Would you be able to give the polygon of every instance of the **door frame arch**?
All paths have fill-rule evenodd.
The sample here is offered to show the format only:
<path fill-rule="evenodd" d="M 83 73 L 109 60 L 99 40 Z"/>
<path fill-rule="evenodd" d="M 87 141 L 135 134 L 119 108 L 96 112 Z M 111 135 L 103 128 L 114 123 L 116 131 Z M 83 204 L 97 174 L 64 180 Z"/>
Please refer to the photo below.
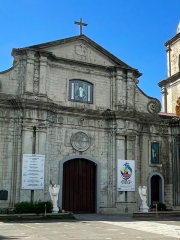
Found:
<path fill-rule="evenodd" d="M 87 156 L 80 154 L 82 155 L 75 155 L 69 156 L 59 161 L 59 176 L 58 183 L 60 186 L 59 196 L 58 203 L 59 208 L 62 209 L 62 197 L 63 175 L 63 164 L 67 161 L 75 159 L 83 159 L 91 161 L 95 163 L 96 165 L 96 178 L 95 183 L 96 181 L 96 186 L 95 207 L 95 212 L 98 213 L 99 213 L 100 203 L 100 182 L 101 166 L 100 162 L 95 159 L 91 157 Z"/>
<path fill-rule="evenodd" d="M 150 207 L 151 203 L 151 179 L 154 175 L 158 175 L 160 178 L 160 184 L 159 182 L 160 186 L 159 184 L 160 199 L 159 197 L 160 201 L 160 202 L 164 203 L 164 179 L 162 175 L 160 173 L 156 172 L 153 172 L 149 174 L 148 181 L 148 204 Z"/>

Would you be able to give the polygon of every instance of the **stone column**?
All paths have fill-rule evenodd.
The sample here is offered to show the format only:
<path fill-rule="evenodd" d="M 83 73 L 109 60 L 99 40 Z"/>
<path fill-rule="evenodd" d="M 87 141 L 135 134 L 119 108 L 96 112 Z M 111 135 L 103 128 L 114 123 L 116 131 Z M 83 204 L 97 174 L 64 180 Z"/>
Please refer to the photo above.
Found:
<path fill-rule="evenodd" d="M 116 140 L 117 144 L 117 159 L 121 159 L 124 160 L 125 158 L 125 136 L 118 135 L 117 138 L 117 142 Z"/>
<path fill-rule="evenodd" d="M 33 51 L 27 50 L 27 59 L 26 74 L 26 80 L 25 89 L 25 93 L 28 93 L 33 94 L 33 89 L 34 73 L 34 56 L 35 52 Z"/>
<path fill-rule="evenodd" d="M 10 185 L 9 194 L 9 205 L 10 207 L 14 207 L 14 205 L 18 200 L 19 202 L 19 194 L 20 180 L 20 176 L 19 159 L 21 159 L 21 120 L 19 114 L 19 110 L 14 110 L 13 122 L 13 127 L 10 131 L 8 135 L 11 140 L 10 139 L 10 143 L 7 136 L 7 140 L 6 144 L 8 147 L 8 149 L 11 149 L 11 154 L 8 155 L 11 156 L 12 156 L 11 162 L 12 163 L 8 164 L 9 172 L 8 176 L 12 175 L 11 176 L 11 181 L 9 181 L 8 185 Z M 6 159 L 8 156 L 7 154 L 7 156 Z"/>
<path fill-rule="evenodd" d="M 127 72 L 127 108 L 133 110 L 135 105 L 135 80 L 132 72 Z"/>
<path fill-rule="evenodd" d="M 108 152 L 107 171 L 107 176 L 108 182 L 107 180 L 108 185 L 107 194 L 107 201 L 108 207 L 114 207 L 115 203 L 116 185 L 116 175 L 115 177 L 116 171 L 116 155 L 115 148 L 116 150 L 115 137 L 116 131 L 114 130 L 116 125 L 115 119 L 111 118 L 113 119 L 109 120 L 109 129 L 110 127 L 108 134 Z"/>
<path fill-rule="evenodd" d="M 111 70 L 110 79 L 110 109 L 115 110 L 116 110 L 116 73 L 114 69 Z"/>
<path fill-rule="evenodd" d="M 134 160 L 135 158 L 135 142 L 136 136 L 134 135 L 128 135 L 127 138 L 127 159 L 130 160 Z"/>
<path fill-rule="evenodd" d="M 167 112 L 167 91 L 166 87 L 162 87 L 162 92 L 161 90 L 162 98 L 162 105 L 163 109 L 162 110 L 163 112 Z"/>
<path fill-rule="evenodd" d="M 43 96 L 46 96 L 46 82 L 47 66 L 47 54 L 41 53 L 40 56 L 40 73 L 39 88 L 39 94 Z"/>
<path fill-rule="evenodd" d="M 128 135 L 127 138 L 127 160 L 135 160 L 135 143 L 136 137 L 133 133 L 132 135 Z M 131 202 L 132 204 L 136 202 L 136 192 L 127 192 L 127 202 Z M 135 163 L 135 169 L 136 167 L 136 161 Z M 135 177 L 135 181 L 136 183 L 136 179 Z M 137 189 L 136 190 L 137 192 Z"/>
<path fill-rule="evenodd" d="M 32 154 L 33 146 L 33 128 L 31 126 L 29 127 L 24 126 L 23 128 L 22 135 L 22 157 L 23 159 L 23 154 Z M 21 185 L 20 187 L 20 193 L 21 191 L 20 197 L 20 201 L 30 201 L 31 197 L 31 190 L 21 190 Z M 21 173 L 22 175 L 22 158 L 21 160 Z M 21 175 L 21 180 L 22 180 L 22 176 Z"/>
<path fill-rule="evenodd" d="M 44 155 L 45 155 L 46 147 L 46 129 L 42 128 L 41 128 L 36 127 L 36 139 L 35 154 Z M 47 196 L 47 200 L 49 200 L 49 193 L 48 189 L 49 185 L 49 179 L 47 179 L 48 176 L 46 169 L 47 169 L 46 158 L 45 161 L 45 173 L 44 177 L 46 178 L 46 181 L 44 178 L 45 187 L 45 189 L 43 190 L 36 190 L 34 193 L 34 200 L 37 201 L 40 199 L 43 201 L 45 200 L 46 194 Z M 58 165 L 57 168 L 58 169 Z M 58 172 L 58 170 L 56 171 Z"/>
<path fill-rule="evenodd" d="M 124 160 L 125 158 L 126 149 L 124 148 L 126 148 L 125 144 L 126 146 L 125 140 L 126 142 L 126 136 L 118 135 L 116 139 L 116 143 L 117 143 L 116 147 L 117 155 L 116 153 L 117 157 L 117 162 L 118 160 L 119 159 Z M 117 202 L 123 202 L 124 204 L 125 200 L 125 192 L 119 192 L 118 190 L 117 195 Z"/>
<path fill-rule="evenodd" d="M 116 77 L 116 102 L 115 106 L 116 104 L 116 109 L 119 110 L 124 106 L 123 91 L 123 71 L 119 70 L 117 70 Z"/>
<path fill-rule="evenodd" d="M 171 48 L 169 44 L 166 49 L 167 55 L 167 74 L 169 78 L 171 75 Z"/>

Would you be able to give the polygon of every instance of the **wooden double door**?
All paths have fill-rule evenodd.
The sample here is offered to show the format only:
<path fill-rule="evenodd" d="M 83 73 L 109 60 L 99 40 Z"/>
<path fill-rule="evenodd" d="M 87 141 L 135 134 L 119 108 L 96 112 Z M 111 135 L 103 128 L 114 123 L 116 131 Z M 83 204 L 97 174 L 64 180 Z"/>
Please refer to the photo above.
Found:
<path fill-rule="evenodd" d="M 81 159 L 77 158 L 79 159 L 73 159 L 68 161 L 63 164 L 63 178 L 62 205 L 62 209 L 66 210 L 67 211 L 71 211 L 74 213 L 95 213 L 96 191 L 96 165 L 91 161 L 85 159 Z"/>

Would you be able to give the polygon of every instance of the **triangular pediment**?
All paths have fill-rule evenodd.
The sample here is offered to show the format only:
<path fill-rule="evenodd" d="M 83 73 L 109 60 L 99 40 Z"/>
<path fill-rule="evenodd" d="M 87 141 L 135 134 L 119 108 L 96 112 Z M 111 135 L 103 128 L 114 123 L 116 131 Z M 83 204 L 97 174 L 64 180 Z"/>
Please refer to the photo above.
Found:
<path fill-rule="evenodd" d="M 122 61 L 93 41 L 84 35 L 79 35 L 81 36 L 77 36 L 65 39 L 55 41 L 41 44 L 28 47 L 27 48 L 37 49 L 42 51 L 51 52 L 55 57 L 59 58 L 63 58 L 72 60 L 81 61 L 87 63 L 110 67 L 113 66 L 119 66 L 126 69 L 132 69 L 138 71 L 134 69 Z"/>
<path fill-rule="evenodd" d="M 51 52 L 57 57 L 74 60 L 92 64 L 95 64 L 105 66 L 114 66 L 114 62 L 109 58 L 105 55 L 87 43 L 82 40 L 75 40 L 75 41 L 67 43 L 49 47 L 46 48 L 46 51 L 50 51 Z"/>

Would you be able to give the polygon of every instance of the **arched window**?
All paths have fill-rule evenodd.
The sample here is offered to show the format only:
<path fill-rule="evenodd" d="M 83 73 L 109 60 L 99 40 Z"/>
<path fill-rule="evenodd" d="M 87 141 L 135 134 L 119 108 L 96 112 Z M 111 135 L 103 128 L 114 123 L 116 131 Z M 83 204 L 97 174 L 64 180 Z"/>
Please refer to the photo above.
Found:
<path fill-rule="evenodd" d="M 93 85 L 88 82 L 80 80 L 73 79 L 75 80 L 69 80 L 69 101 L 77 102 L 86 103 L 92 104 L 93 102 Z"/>

